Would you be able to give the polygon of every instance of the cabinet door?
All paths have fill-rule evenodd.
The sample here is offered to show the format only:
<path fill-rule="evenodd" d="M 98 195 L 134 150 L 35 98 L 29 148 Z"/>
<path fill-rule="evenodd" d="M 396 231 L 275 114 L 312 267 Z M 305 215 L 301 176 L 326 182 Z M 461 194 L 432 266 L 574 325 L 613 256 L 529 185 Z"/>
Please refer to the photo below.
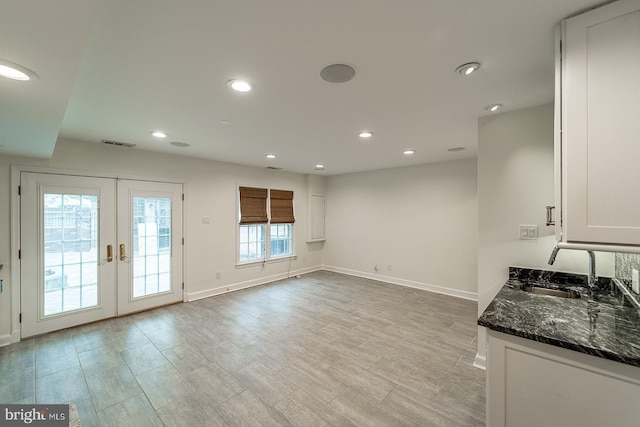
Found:
<path fill-rule="evenodd" d="M 325 240 L 325 194 L 312 194 L 310 197 L 310 210 L 311 214 L 310 216 L 311 220 L 309 226 L 309 232 L 308 241 L 320 241 Z"/>
<path fill-rule="evenodd" d="M 487 346 L 487 426 L 496 427 L 514 426 L 523 427 L 555 426 L 570 427 L 598 427 L 602 426 L 637 427 L 640 414 L 640 406 L 637 402 L 640 391 L 640 368 L 546 344 L 489 330 Z"/>
<path fill-rule="evenodd" d="M 567 20 L 563 22 L 563 141 L 563 223 L 565 241 L 640 245 L 640 151 L 640 0 L 624 0 L 602 7 Z"/>

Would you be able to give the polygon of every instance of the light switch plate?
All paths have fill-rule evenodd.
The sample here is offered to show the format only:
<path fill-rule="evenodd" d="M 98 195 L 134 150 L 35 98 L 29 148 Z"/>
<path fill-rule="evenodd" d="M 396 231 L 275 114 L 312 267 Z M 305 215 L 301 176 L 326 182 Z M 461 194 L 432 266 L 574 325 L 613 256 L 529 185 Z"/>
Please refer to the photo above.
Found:
<path fill-rule="evenodd" d="M 538 226 L 536 225 L 521 225 L 523 224 L 519 225 L 519 239 L 524 240 L 533 240 L 538 238 Z"/>
<path fill-rule="evenodd" d="M 640 274 L 638 270 L 633 268 L 632 273 L 632 288 L 633 292 L 638 293 L 640 293 Z"/>

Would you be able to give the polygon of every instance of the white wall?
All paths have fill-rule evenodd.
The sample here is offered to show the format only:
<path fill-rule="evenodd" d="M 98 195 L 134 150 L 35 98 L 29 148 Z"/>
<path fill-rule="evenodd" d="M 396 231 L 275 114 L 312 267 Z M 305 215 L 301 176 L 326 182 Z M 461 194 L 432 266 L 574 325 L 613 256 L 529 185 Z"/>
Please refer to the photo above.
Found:
<path fill-rule="evenodd" d="M 29 165 L 115 174 L 122 176 L 182 180 L 186 181 L 185 280 L 189 297 L 201 297 L 224 289 L 264 282 L 294 272 L 317 269 L 322 267 L 410 286 L 414 286 L 479 300 L 478 309 L 480 314 L 507 279 L 509 265 L 587 273 L 587 255 L 579 251 L 561 251 L 553 268 L 546 263 L 555 241 L 552 228 L 546 228 L 544 205 L 554 203 L 553 166 L 553 107 L 549 105 L 479 119 L 479 158 L 441 163 L 328 177 L 310 176 L 150 152 L 63 140 L 59 141 L 52 160 L 0 156 L 0 264 L 5 264 L 0 274 L 5 290 L 0 296 L 0 346 L 10 332 L 11 292 L 15 284 L 11 283 L 10 224 L 10 165 Z M 293 190 L 295 194 L 295 246 L 298 257 L 295 261 L 236 268 L 236 185 L 259 186 Z M 306 243 L 308 193 L 327 193 L 327 242 Z M 538 224 L 542 237 L 535 241 L 518 241 L 518 224 Z M 613 254 L 598 253 L 598 274 L 613 277 Z M 485 330 L 480 327 L 478 341 L 479 357 L 485 355 Z M 203 215 L 211 218 L 211 225 L 202 224 Z M 214 279 L 217 271 L 222 273 L 222 279 Z"/>
<path fill-rule="evenodd" d="M 472 299 L 476 299 L 477 279 L 477 212 L 476 159 L 456 161 L 327 177 L 327 239 L 324 251 L 325 268 L 446 293 Z M 378 272 L 373 269 L 377 264 Z"/>
<path fill-rule="evenodd" d="M 0 272 L 0 278 L 4 279 L 4 291 L 0 296 L 0 345 L 5 344 L 10 330 L 12 288 L 19 285 L 11 283 L 10 251 L 10 165 L 17 165 L 89 171 L 93 173 L 106 173 L 129 177 L 181 180 L 185 182 L 185 286 L 189 298 L 197 298 L 220 292 L 228 287 L 235 288 L 261 283 L 286 276 L 289 272 L 297 273 L 319 269 L 322 264 L 322 245 L 306 243 L 307 201 L 307 188 L 322 189 L 324 185 L 324 176 L 308 177 L 304 175 L 236 165 L 125 148 L 71 141 L 59 140 L 52 159 L 46 160 L 0 156 L 0 263 L 5 265 Z M 293 190 L 296 221 L 294 227 L 296 260 L 236 268 L 237 185 Z M 202 216 L 210 216 L 211 224 L 202 224 Z M 216 279 L 216 272 L 221 272 L 221 279 Z"/>
<path fill-rule="evenodd" d="M 588 255 L 583 251 L 560 251 L 553 266 L 546 264 L 556 242 L 553 228 L 545 225 L 546 216 L 545 207 L 554 203 L 553 105 L 546 105 L 482 118 L 479 121 L 478 144 L 478 273 L 479 315 L 485 309 L 508 278 L 508 266 L 516 266 L 587 274 L 588 268 Z M 614 272 L 614 255 L 607 253 L 596 253 L 598 275 L 612 277 Z M 518 224 L 538 224 L 541 238 L 532 241 L 518 240 Z M 480 327 L 478 338 L 478 356 L 483 359 L 485 353 L 486 330 Z"/>

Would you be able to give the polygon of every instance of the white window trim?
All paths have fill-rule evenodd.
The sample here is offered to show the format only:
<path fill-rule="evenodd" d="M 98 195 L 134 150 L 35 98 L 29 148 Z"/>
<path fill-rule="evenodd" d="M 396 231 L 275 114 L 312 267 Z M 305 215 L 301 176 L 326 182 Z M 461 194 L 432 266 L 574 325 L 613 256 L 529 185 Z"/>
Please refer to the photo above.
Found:
<path fill-rule="evenodd" d="M 258 260 L 254 261 L 240 262 L 236 264 L 236 268 L 242 268 L 255 266 L 260 265 L 276 264 L 277 263 L 284 262 L 297 259 L 297 255 L 290 255 L 288 256 L 284 256 L 271 259 L 267 260 Z"/>

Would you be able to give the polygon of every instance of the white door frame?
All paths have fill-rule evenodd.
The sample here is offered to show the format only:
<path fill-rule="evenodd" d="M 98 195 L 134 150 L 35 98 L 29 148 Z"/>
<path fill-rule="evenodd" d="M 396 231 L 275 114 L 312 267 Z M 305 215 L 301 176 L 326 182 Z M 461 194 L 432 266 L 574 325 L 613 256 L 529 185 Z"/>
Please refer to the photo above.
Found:
<path fill-rule="evenodd" d="M 11 276 L 11 343 L 21 342 L 21 325 L 20 321 L 21 305 L 21 281 L 19 252 L 21 239 L 20 230 L 21 223 L 20 214 L 20 196 L 18 192 L 21 173 L 26 172 L 103 178 L 137 180 L 142 181 L 161 182 L 182 184 L 185 197 L 183 204 L 183 217 L 182 232 L 184 237 L 187 230 L 185 218 L 187 211 L 187 183 L 181 180 L 153 177 L 144 177 L 126 174 L 122 175 L 114 173 L 85 171 L 43 167 L 31 166 L 11 165 L 10 192 L 10 254 Z M 183 245 L 182 250 L 182 281 L 185 285 L 183 291 L 183 302 L 186 302 L 186 295 L 188 295 L 187 284 L 185 280 L 186 262 L 186 245 Z"/>

